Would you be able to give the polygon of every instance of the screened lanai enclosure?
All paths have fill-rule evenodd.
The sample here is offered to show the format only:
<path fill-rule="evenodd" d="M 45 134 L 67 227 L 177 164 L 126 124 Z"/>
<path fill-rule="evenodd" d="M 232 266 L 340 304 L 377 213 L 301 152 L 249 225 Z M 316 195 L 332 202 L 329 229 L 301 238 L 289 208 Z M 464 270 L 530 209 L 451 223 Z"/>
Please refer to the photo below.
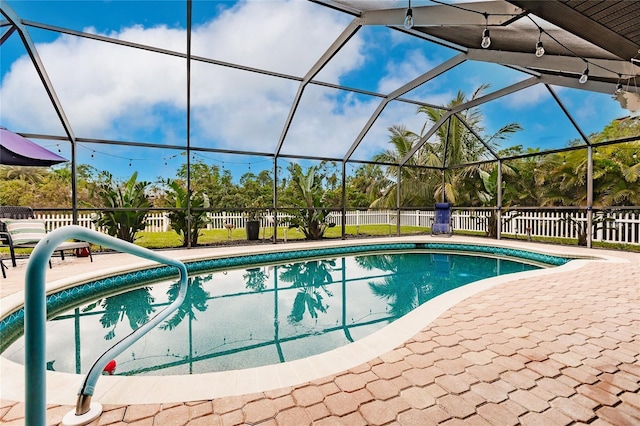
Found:
<path fill-rule="evenodd" d="M 582 0 L 534 1 L 334 1 L 330 0 L 208 1 L 32 1 L 0 0 L 1 57 L 0 125 L 69 160 L 46 170 L 2 165 L 0 205 L 29 205 L 42 215 L 52 213 L 49 228 L 65 221 L 108 229 L 111 222 L 147 219 L 139 230 L 148 229 L 159 216 L 164 230 L 183 231 L 185 246 L 197 245 L 198 229 L 227 229 L 230 236 L 253 218 L 261 219 L 259 240 L 286 240 L 288 226 L 300 228 L 308 239 L 320 238 L 331 227 L 342 237 L 365 233 L 364 226 L 373 223 L 390 235 L 427 231 L 436 201 L 453 205 L 454 229 L 498 238 L 571 237 L 590 247 L 594 239 L 640 245 L 640 2 Z"/>

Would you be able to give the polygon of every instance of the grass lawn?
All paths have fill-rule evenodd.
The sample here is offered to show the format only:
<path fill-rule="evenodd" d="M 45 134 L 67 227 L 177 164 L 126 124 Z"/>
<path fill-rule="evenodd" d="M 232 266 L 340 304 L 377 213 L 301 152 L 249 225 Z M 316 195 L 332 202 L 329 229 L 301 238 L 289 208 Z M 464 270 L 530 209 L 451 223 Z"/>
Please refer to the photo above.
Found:
<path fill-rule="evenodd" d="M 152 249 L 181 247 L 182 243 L 180 236 L 172 230 L 168 232 L 139 232 L 135 244 Z M 245 241 L 246 233 L 244 229 L 234 229 L 230 231 L 226 230 L 202 230 L 198 239 L 198 245 L 209 245 Z M 359 226 L 347 226 L 345 230 L 347 235 L 356 236 L 383 236 L 396 235 L 396 227 L 384 225 L 361 225 Z M 304 234 L 298 230 L 278 227 L 277 240 L 305 240 Z M 400 228 L 402 235 L 418 234 L 428 232 L 429 228 L 421 227 L 404 226 Z M 341 238 L 342 234 L 341 227 L 328 228 L 325 234 L 325 238 Z M 273 233 L 273 228 L 261 228 L 259 236 L 261 240 L 271 240 Z"/>

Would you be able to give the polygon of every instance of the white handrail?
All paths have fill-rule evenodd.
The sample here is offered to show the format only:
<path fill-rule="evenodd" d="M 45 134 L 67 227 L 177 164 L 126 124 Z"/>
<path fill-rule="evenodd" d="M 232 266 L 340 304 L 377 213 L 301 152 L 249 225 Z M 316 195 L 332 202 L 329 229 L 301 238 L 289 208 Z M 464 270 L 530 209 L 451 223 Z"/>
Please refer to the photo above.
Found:
<path fill-rule="evenodd" d="M 179 307 L 186 295 L 188 279 L 186 266 L 179 261 L 125 241 L 76 225 L 69 225 L 49 233 L 36 246 L 30 256 L 26 271 L 25 282 L 25 385 L 25 415 L 26 425 L 46 425 L 46 303 L 45 278 L 48 262 L 56 247 L 68 239 L 78 239 L 168 265 L 176 267 L 180 274 L 180 290 L 177 299 L 142 326 L 114 345 L 95 362 L 88 373 L 78 394 L 77 408 L 63 417 L 63 424 L 72 425 L 88 424 L 102 414 L 102 405 L 90 402 L 95 386 L 107 361 L 115 357 L 153 328 Z"/>

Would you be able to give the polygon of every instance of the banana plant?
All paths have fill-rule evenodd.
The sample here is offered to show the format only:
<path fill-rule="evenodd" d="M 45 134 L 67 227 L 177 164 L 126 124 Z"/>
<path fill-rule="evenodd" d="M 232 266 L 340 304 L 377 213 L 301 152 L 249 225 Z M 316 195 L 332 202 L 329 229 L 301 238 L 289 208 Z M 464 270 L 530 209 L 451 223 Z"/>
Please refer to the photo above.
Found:
<path fill-rule="evenodd" d="M 306 174 L 298 169 L 296 174 L 293 177 L 293 182 L 298 196 L 295 199 L 295 203 L 301 207 L 292 212 L 293 216 L 290 221 L 290 228 L 297 228 L 305 235 L 306 239 L 316 240 L 321 239 L 328 228 L 336 225 L 329 221 L 330 210 L 317 207 L 325 204 L 325 196 L 326 192 L 322 185 L 323 176 L 317 172 L 316 166 L 310 166 Z"/>
<path fill-rule="evenodd" d="M 169 203 L 179 210 L 171 211 L 168 216 L 170 220 L 172 229 L 182 237 L 182 246 L 186 247 L 190 244 L 192 247 L 197 245 L 198 238 L 200 234 L 200 229 L 204 227 L 208 220 L 206 215 L 206 211 L 198 209 L 206 209 L 210 207 L 210 203 L 207 194 L 198 192 L 192 193 L 191 200 L 191 220 L 189 225 L 187 206 L 189 198 L 189 191 L 179 182 L 175 180 L 169 179 L 166 183 L 169 189 L 166 195 Z"/>
<path fill-rule="evenodd" d="M 138 173 L 134 172 L 127 182 L 120 184 L 110 173 L 106 172 L 103 174 L 104 180 L 97 185 L 93 192 L 100 200 L 105 210 L 100 212 L 94 220 L 95 227 L 104 229 L 110 235 L 128 242 L 134 242 L 137 233 L 145 229 L 147 209 L 151 206 L 147 192 L 147 188 L 151 183 L 144 181 L 137 182 Z"/>

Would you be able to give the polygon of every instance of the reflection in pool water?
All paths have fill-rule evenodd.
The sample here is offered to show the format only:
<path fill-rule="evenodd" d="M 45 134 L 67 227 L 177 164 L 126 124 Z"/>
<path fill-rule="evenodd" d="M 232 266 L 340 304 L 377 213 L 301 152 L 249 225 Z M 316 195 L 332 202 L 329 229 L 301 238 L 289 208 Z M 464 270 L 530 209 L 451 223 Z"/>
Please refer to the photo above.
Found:
<path fill-rule="evenodd" d="M 189 374 L 247 368 L 294 360 L 334 349 L 369 335 L 439 294 L 468 283 L 493 276 L 540 268 L 533 265 L 510 260 L 478 256 L 424 252 L 401 253 L 397 252 L 311 260 L 196 275 L 191 277 L 185 302 L 172 316 L 118 357 L 116 374 L 133 375 L 156 375 Z M 164 306 L 175 300 L 178 294 L 178 283 L 163 281 L 134 289 L 125 293 L 96 297 L 95 301 L 68 310 L 47 323 L 47 357 L 49 370 L 84 374 L 95 359 L 113 344 L 147 321 Z M 2 355 L 17 362 L 24 362 L 23 338 L 19 338 Z"/>

